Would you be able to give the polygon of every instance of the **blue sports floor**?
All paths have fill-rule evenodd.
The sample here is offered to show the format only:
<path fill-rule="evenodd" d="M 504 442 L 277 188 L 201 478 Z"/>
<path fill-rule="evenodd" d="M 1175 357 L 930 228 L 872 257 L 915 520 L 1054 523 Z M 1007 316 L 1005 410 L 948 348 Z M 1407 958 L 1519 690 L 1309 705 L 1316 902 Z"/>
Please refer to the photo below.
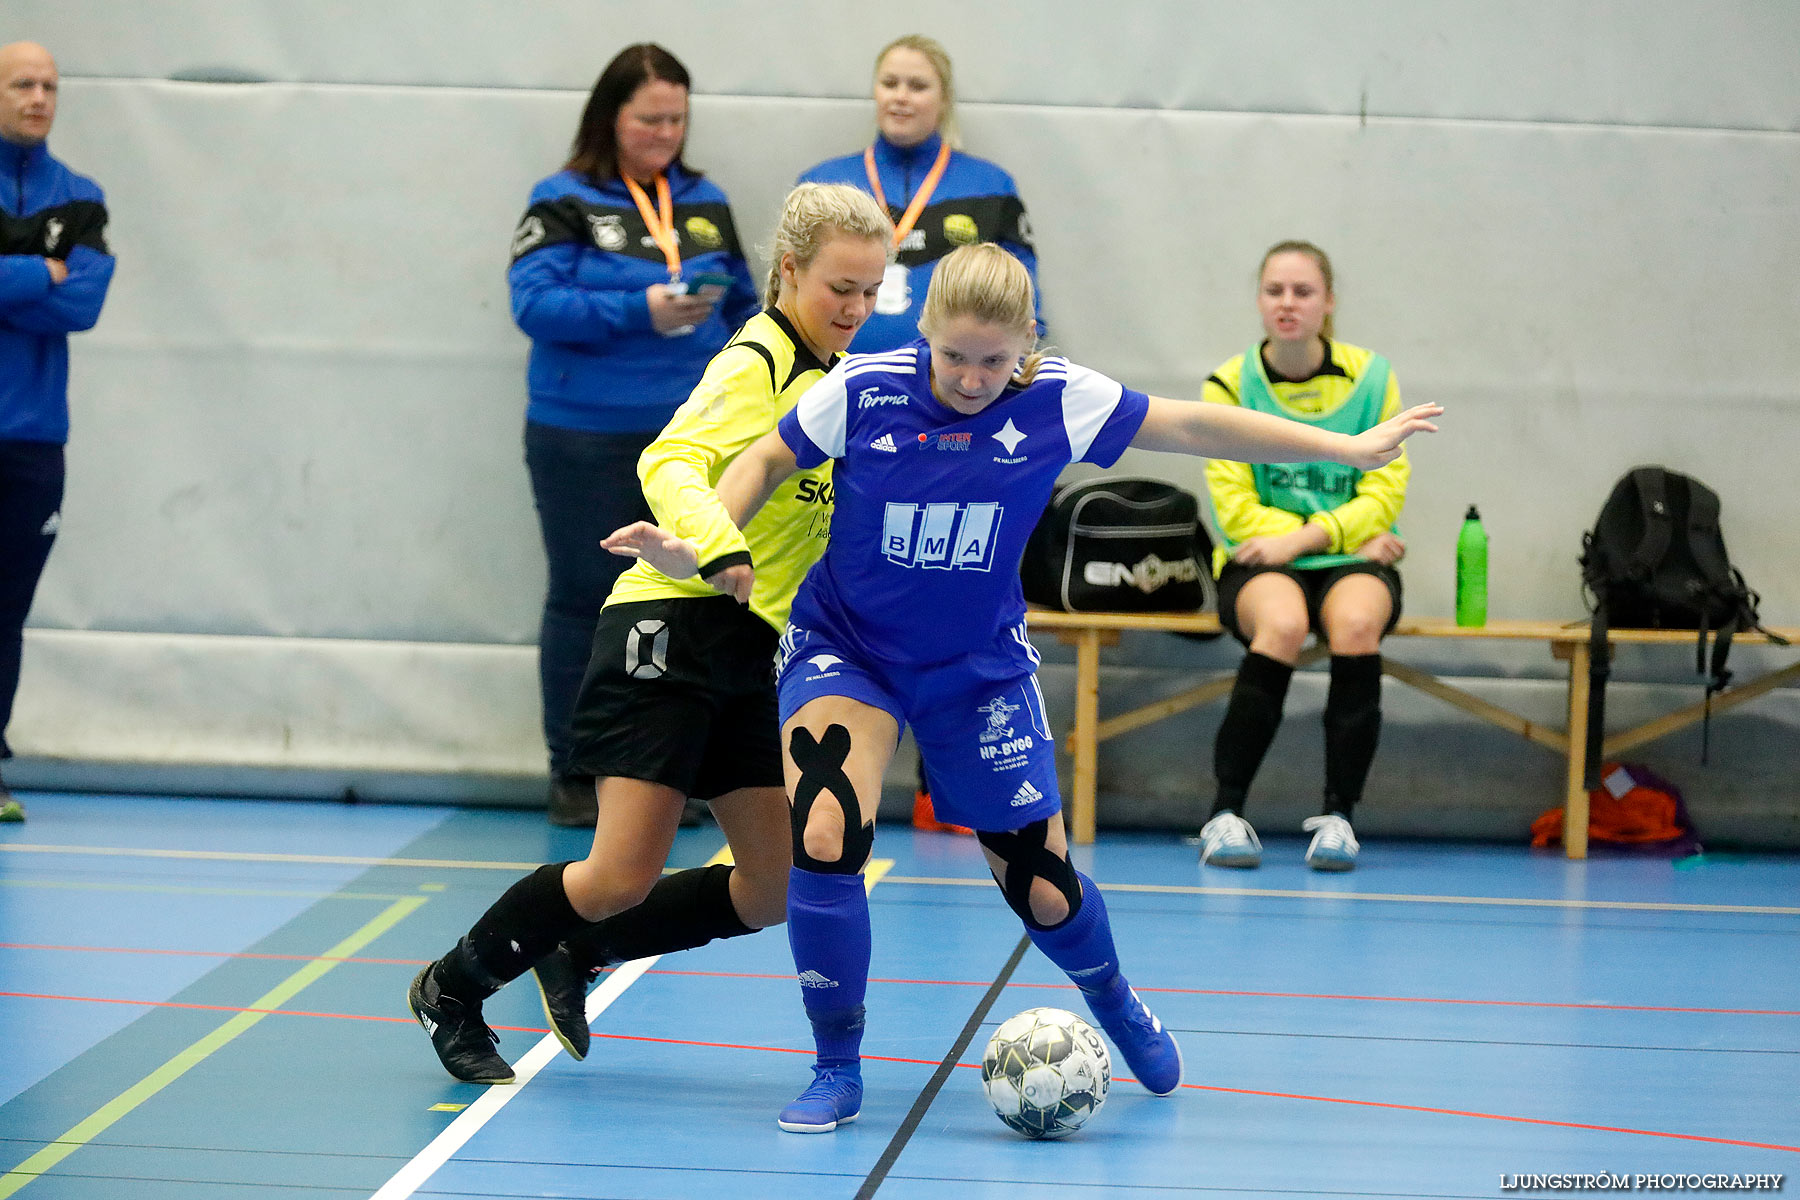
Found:
<path fill-rule="evenodd" d="M 403 1003 L 407 983 L 525 869 L 586 852 L 586 838 L 519 811 L 26 794 L 30 823 L 0 827 L 0 1199 L 303 1200 L 313 1197 L 984 1197 L 1473 1197 L 1570 1192 L 1531 1176 L 1793 1175 L 1800 1166 L 1800 859 L 1567 860 L 1523 849 L 1374 841 L 1348 877 L 1309 874 L 1298 839 L 1269 838 L 1261 871 L 1204 870 L 1176 836 L 1110 836 L 1078 857 L 1105 889 L 1128 975 L 1185 1048 L 1187 1084 L 1167 1099 L 1120 1080 L 1094 1121 L 1066 1142 L 1030 1143 L 1008 1132 L 986 1107 L 975 1065 L 995 1024 L 1031 1005 L 1079 1006 L 1075 992 L 1021 937 L 969 840 L 885 826 L 878 832 L 866 1103 L 860 1121 L 829 1136 L 784 1135 L 773 1116 L 806 1083 L 809 1041 L 784 937 L 778 930 L 619 970 L 601 986 L 594 1053 L 578 1064 L 556 1050 L 528 979 L 488 1003 L 521 1083 L 493 1089 L 447 1078 Z M 675 865 L 705 863 L 723 844 L 713 826 L 682 832 Z"/>

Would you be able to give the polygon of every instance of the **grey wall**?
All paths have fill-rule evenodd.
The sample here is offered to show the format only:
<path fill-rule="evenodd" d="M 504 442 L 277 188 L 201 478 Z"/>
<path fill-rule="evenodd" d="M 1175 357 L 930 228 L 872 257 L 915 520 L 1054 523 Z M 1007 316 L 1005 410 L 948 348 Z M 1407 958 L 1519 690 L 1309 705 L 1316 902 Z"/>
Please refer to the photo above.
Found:
<path fill-rule="evenodd" d="M 100 328 L 77 339 L 65 531 L 39 593 L 14 735 L 26 777 L 92 782 L 188 768 L 249 790 L 348 781 L 401 793 L 450 776 L 521 794 L 541 768 L 532 644 L 543 571 L 519 448 L 526 344 L 507 318 L 505 246 L 529 185 L 558 163 L 593 74 L 625 41 L 658 39 L 685 58 L 698 84 L 690 156 L 730 192 L 742 230 L 765 231 L 799 169 L 864 143 L 873 127 L 865 92 L 874 49 L 898 32 L 930 31 L 956 56 L 966 144 L 1015 173 L 1036 227 L 1053 342 L 1076 359 L 1160 394 L 1195 397 L 1209 369 L 1256 337 L 1253 267 L 1271 241 L 1306 236 L 1330 249 L 1339 269 L 1340 335 L 1388 354 L 1408 398 L 1446 404 L 1445 433 L 1418 447 L 1406 527 L 1408 610 L 1449 612 L 1453 537 L 1464 505 L 1481 503 L 1493 542 L 1494 615 L 1577 618 L 1578 539 L 1616 475 L 1655 460 L 1699 474 L 1723 494 L 1728 540 L 1775 623 L 1800 624 L 1793 446 L 1800 443 L 1800 236 L 1800 9 L 1788 2 L 1225 4 L 1215 1 L 1014 7 L 918 2 L 903 19 L 827 3 L 691 4 L 175 0 L 151 6 L 12 0 L 5 36 L 41 39 L 58 54 L 66 81 L 53 149 L 107 187 L 120 273 Z M 1493 743 L 1431 701 L 1401 701 L 1390 685 L 1392 723 L 1369 810 L 1423 828 L 1421 778 L 1445 811 L 1504 810 L 1477 831 L 1507 832 L 1555 797 L 1533 746 Z M 1214 712 L 1148 730 L 1108 749 L 1103 817 L 1183 820 L 1201 792 Z M 1800 720 L 1790 693 L 1724 722 L 1772 721 L 1778 734 L 1732 750 L 1733 768 L 1698 774 L 1677 742 L 1640 753 L 1725 804 L 1798 805 L 1790 747 Z M 1554 712 L 1557 667 L 1539 653 L 1395 645 L 1394 653 L 1462 675 L 1500 678 Z M 1236 659 L 1228 646 L 1170 651 L 1128 644 L 1108 696 L 1148 695 Z M 1267 781 L 1271 804 L 1310 810 L 1318 750 L 1304 682 Z M 1122 468 L 1201 486 L 1200 464 L 1134 452 Z M 1683 677 L 1678 654 L 1626 664 L 1645 686 Z"/>

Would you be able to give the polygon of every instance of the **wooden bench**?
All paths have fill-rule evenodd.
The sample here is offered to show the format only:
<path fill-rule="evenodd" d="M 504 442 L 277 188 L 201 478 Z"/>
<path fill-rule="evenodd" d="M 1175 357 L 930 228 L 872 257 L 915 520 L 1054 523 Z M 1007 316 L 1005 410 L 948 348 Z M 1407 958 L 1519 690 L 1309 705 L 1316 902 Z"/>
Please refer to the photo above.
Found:
<path fill-rule="evenodd" d="M 1403 618 L 1389 638 L 1455 638 L 1545 642 L 1555 660 L 1568 662 L 1567 727 L 1551 729 L 1383 654 L 1383 673 L 1556 753 L 1565 758 L 1565 845 L 1568 858 L 1586 858 L 1588 835 L 1588 794 L 1583 784 L 1589 686 L 1589 631 L 1586 624 L 1494 620 L 1482 627 L 1461 627 L 1444 618 Z M 1236 672 L 1223 673 L 1186 691 L 1101 720 L 1099 716 L 1100 650 L 1117 643 L 1121 630 L 1140 630 L 1210 634 L 1221 629 L 1212 613 L 1127 614 L 1032 611 L 1027 615 L 1032 629 L 1048 632 L 1076 649 L 1075 718 L 1065 743 L 1074 765 L 1069 821 L 1071 838 L 1084 845 L 1095 837 L 1098 743 L 1229 694 Z M 1702 701 L 1604 738 L 1603 755 L 1610 757 L 1688 726 L 1704 717 Z M 1722 712 L 1790 682 L 1800 681 L 1800 662 L 1731 687 L 1712 698 L 1712 712 Z M 1693 631 L 1611 629 L 1611 644 L 1667 644 L 1693 648 L 1697 636 Z M 1301 666 L 1326 656 L 1325 647 L 1314 645 L 1302 653 Z M 1761 633 L 1736 637 L 1737 644 L 1770 644 Z M 1776 629 L 1775 633 L 1800 646 L 1800 629 Z"/>

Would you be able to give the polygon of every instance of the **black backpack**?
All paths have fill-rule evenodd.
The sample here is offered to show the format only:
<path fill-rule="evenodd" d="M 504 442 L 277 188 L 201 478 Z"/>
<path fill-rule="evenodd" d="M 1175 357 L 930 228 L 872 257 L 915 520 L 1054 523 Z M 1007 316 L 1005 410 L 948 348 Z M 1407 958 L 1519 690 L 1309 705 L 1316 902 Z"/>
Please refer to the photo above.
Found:
<path fill-rule="evenodd" d="M 1597 787 L 1604 714 L 1604 685 L 1611 672 L 1606 632 L 1609 627 L 1687 629 L 1697 630 L 1696 671 L 1706 676 L 1707 720 L 1703 721 L 1702 762 L 1706 761 L 1711 697 L 1730 683 L 1726 663 L 1734 633 L 1759 629 L 1758 596 L 1730 561 L 1720 531 L 1718 494 L 1696 479 L 1658 466 L 1640 466 L 1621 477 L 1601 509 L 1592 531 L 1583 535 L 1582 574 L 1584 588 L 1591 595 L 1590 686 L 1586 787 Z M 1712 646 L 1709 670 L 1707 643 L 1710 633 Z"/>
<path fill-rule="evenodd" d="M 1059 485 L 1030 537 L 1021 564 L 1021 581 L 1026 600 L 1056 609 L 1075 612 L 1153 612 L 1198 611 L 1206 605 L 1211 577 L 1212 540 L 1200 518 L 1197 497 L 1167 482 L 1145 478 L 1102 476 Z"/>

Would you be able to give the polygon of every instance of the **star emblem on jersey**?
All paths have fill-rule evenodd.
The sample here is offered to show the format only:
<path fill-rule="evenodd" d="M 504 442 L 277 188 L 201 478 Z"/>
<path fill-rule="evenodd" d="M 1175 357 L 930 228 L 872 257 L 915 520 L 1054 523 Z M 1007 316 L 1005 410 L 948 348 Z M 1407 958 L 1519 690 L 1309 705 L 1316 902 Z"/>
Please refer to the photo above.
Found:
<path fill-rule="evenodd" d="M 1019 443 L 1026 439 L 1026 435 L 1019 431 L 1009 416 L 1004 426 L 992 436 L 1004 446 L 1007 455 L 1013 455 Z"/>
<path fill-rule="evenodd" d="M 892 453 L 897 453 L 897 447 L 891 434 L 885 433 L 869 444 L 871 449 Z"/>

